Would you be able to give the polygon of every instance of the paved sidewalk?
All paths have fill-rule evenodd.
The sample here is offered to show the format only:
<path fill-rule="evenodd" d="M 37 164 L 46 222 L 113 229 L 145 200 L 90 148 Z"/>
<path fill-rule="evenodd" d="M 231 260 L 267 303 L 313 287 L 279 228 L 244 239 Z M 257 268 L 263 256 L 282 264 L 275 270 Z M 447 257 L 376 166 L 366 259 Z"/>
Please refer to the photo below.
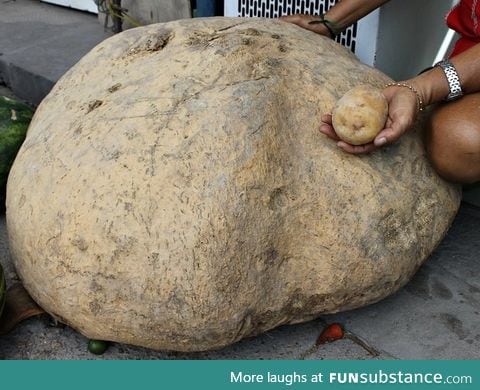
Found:
<path fill-rule="evenodd" d="M 43 3 L 33 0 L 18 0 L 12 1 L 0 0 L 0 81 L 8 85 L 16 95 L 32 104 L 37 105 L 48 93 L 59 78 L 73 65 L 91 49 L 103 40 L 111 35 L 111 32 L 106 32 L 95 15 Z"/>
<path fill-rule="evenodd" d="M 422 359 L 480 359 L 480 277 L 480 208 L 464 203 L 446 238 L 409 284 L 391 297 L 369 307 L 335 315 L 324 316 L 308 323 L 281 327 L 255 338 L 245 340 L 219 351 L 190 354 L 170 352 L 160 352 L 114 343 L 105 354 L 99 357 L 86 352 L 87 340 L 72 329 L 53 327 L 48 316 L 26 320 L 9 334 L 0 338 L 0 358 L 7 359 Z M 95 16 L 30 0 L 0 1 L 0 53 L 0 80 L 6 82 L 17 96 L 36 105 L 48 92 L 58 78 L 91 48 L 110 35 L 98 22 Z M 4 267 L 9 285 L 18 280 L 9 256 L 4 217 L 0 216 L 0 262 Z M 340 322 L 348 332 L 348 338 L 316 347 L 315 342 L 326 323 Z M 10 90 L 0 87 L 0 95 L 11 94 Z"/>

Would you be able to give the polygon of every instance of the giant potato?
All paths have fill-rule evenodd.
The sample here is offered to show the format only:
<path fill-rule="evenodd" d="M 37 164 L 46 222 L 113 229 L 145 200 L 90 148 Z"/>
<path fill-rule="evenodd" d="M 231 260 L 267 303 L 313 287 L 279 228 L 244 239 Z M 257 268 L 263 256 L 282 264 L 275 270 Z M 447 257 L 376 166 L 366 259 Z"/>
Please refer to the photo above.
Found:
<path fill-rule="evenodd" d="M 332 109 L 342 92 L 362 83 L 380 88 L 391 80 L 379 71 L 358 62 L 355 56 L 332 40 L 278 20 L 227 18 L 198 18 L 131 29 L 107 39 L 89 53 L 58 81 L 36 112 L 8 178 L 7 219 L 10 252 L 25 288 L 44 310 L 91 339 L 114 341 L 162 350 L 195 351 L 219 348 L 281 325 L 295 323 L 373 303 L 393 293 L 406 284 L 442 239 L 459 206 L 460 189 L 438 177 L 427 160 L 422 143 L 420 121 L 388 151 L 357 157 L 343 152 L 317 131 L 318 117 Z"/>
<path fill-rule="evenodd" d="M 377 135 L 384 127 L 388 113 L 388 104 L 386 98 L 379 89 L 366 85 L 359 85 L 346 92 L 338 101 L 332 113 L 332 124 L 339 138 L 353 145 L 362 145 L 373 141 Z"/>

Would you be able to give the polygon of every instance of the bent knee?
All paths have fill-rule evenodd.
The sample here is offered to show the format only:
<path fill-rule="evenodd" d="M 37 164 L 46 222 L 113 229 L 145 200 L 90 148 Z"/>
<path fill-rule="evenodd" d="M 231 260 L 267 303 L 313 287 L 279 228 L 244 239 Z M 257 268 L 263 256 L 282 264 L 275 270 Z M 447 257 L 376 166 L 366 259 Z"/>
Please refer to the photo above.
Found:
<path fill-rule="evenodd" d="M 462 183 L 472 183 L 480 180 L 480 114 L 475 122 L 470 115 L 466 117 L 450 110 L 440 110 L 433 114 L 430 120 L 427 133 L 426 144 L 427 152 L 430 160 L 434 168 L 441 176 L 450 181 Z"/>

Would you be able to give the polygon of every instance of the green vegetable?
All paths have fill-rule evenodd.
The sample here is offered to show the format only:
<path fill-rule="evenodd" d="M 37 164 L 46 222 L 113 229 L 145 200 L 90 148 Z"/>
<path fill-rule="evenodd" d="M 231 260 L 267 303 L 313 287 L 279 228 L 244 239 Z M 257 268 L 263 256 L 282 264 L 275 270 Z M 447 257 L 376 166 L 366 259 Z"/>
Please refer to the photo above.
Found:
<path fill-rule="evenodd" d="M 0 210 L 4 211 L 5 205 L 5 193 L 8 175 L 11 167 L 19 149 L 25 138 L 28 127 L 33 115 L 33 110 L 27 105 L 12 99 L 0 95 Z"/>
<path fill-rule="evenodd" d="M 96 340 L 90 339 L 88 345 L 88 351 L 94 354 L 99 355 L 103 354 L 108 348 L 108 343 L 105 341 L 100 340 Z"/>

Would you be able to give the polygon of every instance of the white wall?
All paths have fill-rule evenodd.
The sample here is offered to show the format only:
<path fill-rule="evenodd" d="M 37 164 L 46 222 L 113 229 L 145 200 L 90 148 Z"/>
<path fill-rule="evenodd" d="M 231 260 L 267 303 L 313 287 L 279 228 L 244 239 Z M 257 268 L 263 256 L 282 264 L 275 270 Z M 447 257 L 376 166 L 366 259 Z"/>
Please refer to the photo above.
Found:
<path fill-rule="evenodd" d="M 381 8 L 377 44 L 377 54 L 375 66 L 397 80 L 410 78 L 432 64 L 448 30 L 445 23 L 445 17 L 452 5 L 452 0 L 392 0 Z"/>

